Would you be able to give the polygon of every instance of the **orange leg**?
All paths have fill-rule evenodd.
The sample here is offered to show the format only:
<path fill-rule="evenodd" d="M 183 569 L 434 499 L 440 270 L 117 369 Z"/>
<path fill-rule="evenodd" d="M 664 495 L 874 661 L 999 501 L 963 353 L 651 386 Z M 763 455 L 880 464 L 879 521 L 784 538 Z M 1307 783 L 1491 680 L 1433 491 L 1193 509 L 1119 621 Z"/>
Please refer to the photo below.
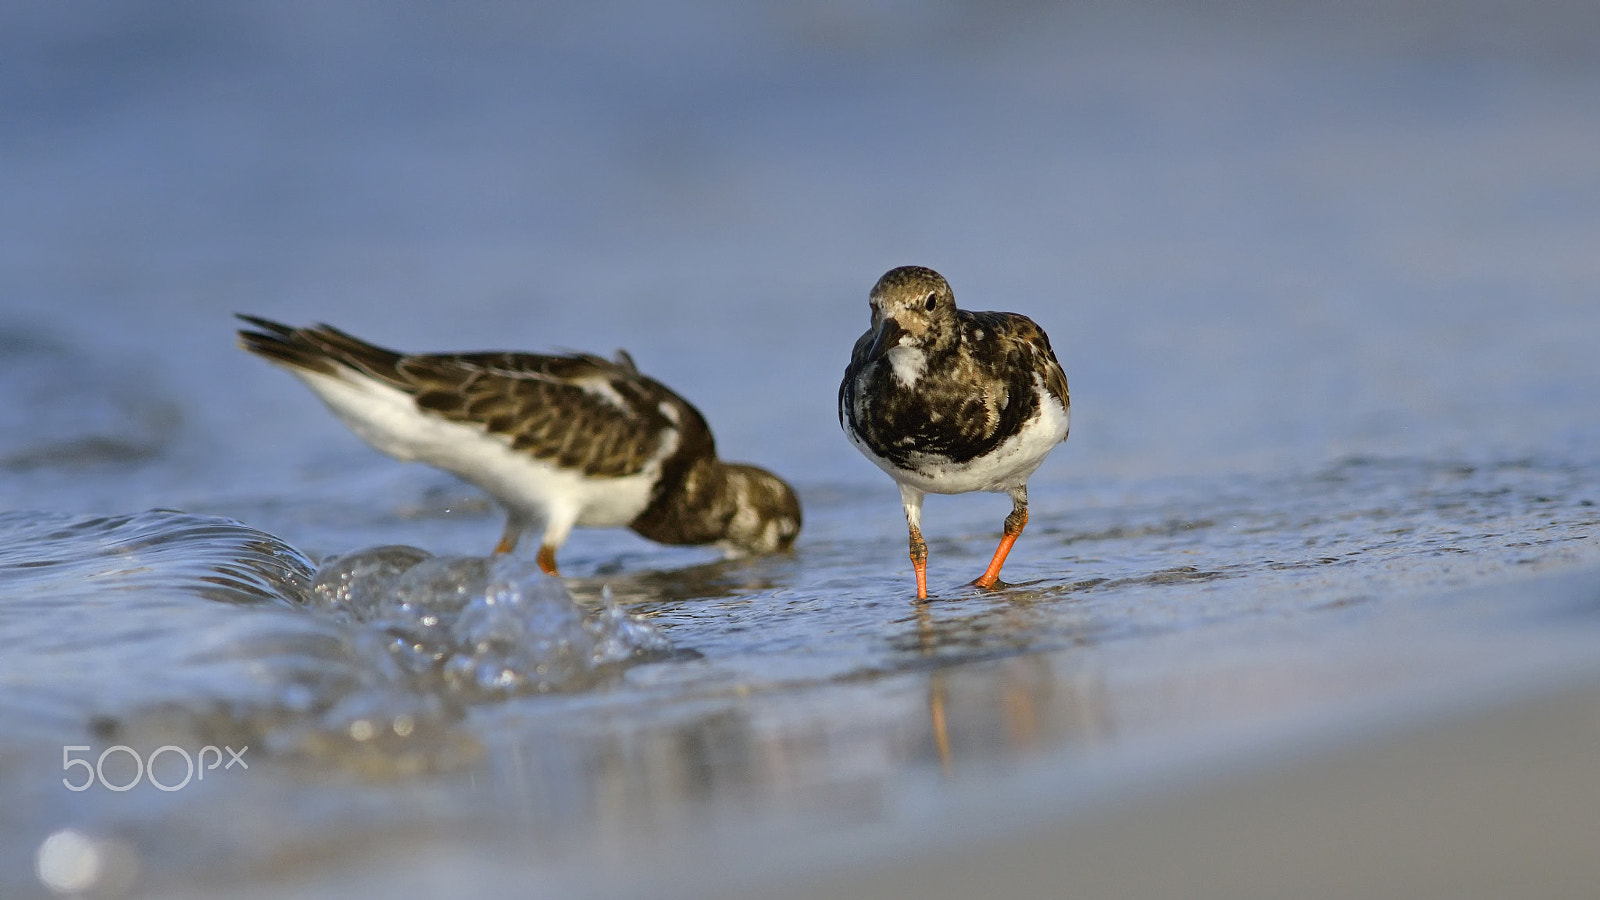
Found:
<path fill-rule="evenodd" d="M 914 568 L 917 587 L 917 599 L 922 600 L 927 598 L 926 575 L 927 547 L 919 528 L 915 525 L 911 525 L 909 530 L 910 536 L 910 558 Z"/>
<path fill-rule="evenodd" d="M 542 571 L 548 575 L 560 577 L 556 564 L 555 555 L 555 548 L 549 545 L 542 545 L 537 553 L 536 561 Z"/>
<path fill-rule="evenodd" d="M 524 522 L 515 516 L 509 516 L 501 538 L 493 551 L 497 555 L 508 554 L 514 551 L 525 528 Z M 559 577 L 555 556 L 556 546 L 546 543 L 541 545 L 536 557 L 536 563 L 545 574 Z M 545 536 L 545 540 L 551 540 L 551 535 L 548 531 Z M 565 530 L 560 537 L 564 540 Z"/>
<path fill-rule="evenodd" d="M 493 552 L 497 555 L 510 553 L 514 551 L 524 530 L 524 526 L 521 520 L 515 515 L 509 515 L 501 537 Z"/>
<path fill-rule="evenodd" d="M 1022 532 L 1028 520 L 1025 499 L 1020 504 L 1014 502 L 1014 509 L 1005 521 L 1003 536 L 984 574 L 975 580 L 971 585 L 991 590 L 998 582 L 1001 569 L 1013 545 Z"/>

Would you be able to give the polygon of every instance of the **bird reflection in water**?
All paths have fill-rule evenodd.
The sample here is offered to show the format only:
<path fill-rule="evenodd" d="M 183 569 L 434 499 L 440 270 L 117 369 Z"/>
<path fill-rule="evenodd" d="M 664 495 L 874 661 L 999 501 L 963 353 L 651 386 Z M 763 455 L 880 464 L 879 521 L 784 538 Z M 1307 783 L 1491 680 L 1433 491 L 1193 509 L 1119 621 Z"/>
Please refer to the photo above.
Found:
<path fill-rule="evenodd" d="M 928 725 L 939 766 L 944 776 L 954 777 L 958 758 L 979 768 L 987 768 L 1036 755 L 1051 747 L 1066 744 L 1092 745 L 1109 737 L 1113 731 L 1101 678 L 1070 650 L 1019 652 L 1013 642 L 1029 632 L 1018 623 L 1002 621 L 1027 614 L 1015 604 L 955 618 L 935 618 L 928 605 L 917 605 L 914 616 L 917 651 L 936 666 L 927 675 Z"/>

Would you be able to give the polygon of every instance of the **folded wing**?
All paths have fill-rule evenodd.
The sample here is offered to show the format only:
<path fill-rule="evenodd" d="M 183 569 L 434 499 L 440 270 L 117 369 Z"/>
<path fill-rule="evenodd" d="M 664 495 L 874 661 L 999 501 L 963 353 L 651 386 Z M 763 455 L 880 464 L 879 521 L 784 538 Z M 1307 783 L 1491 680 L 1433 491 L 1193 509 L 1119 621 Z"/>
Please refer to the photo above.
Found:
<path fill-rule="evenodd" d="M 551 355 L 506 352 L 408 355 L 377 347 L 328 325 L 294 328 L 256 317 L 239 316 L 260 330 L 239 332 L 246 349 L 287 367 L 341 377 L 353 370 L 410 395 L 417 406 L 449 420 L 484 428 L 489 433 L 506 436 L 514 448 L 593 477 L 617 477 L 635 474 L 680 443 L 678 430 L 686 420 L 699 421 L 699 417 L 685 401 L 657 382 L 639 374 L 625 353 L 613 361 L 587 354 Z"/>

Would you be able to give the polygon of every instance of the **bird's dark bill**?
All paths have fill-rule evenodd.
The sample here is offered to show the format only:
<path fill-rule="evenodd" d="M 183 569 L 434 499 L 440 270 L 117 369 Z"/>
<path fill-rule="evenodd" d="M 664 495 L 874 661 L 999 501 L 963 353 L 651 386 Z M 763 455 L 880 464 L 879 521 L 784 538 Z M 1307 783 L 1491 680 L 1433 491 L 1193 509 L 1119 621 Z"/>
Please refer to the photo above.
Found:
<path fill-rule="evenodd" d="M 878 328 L 872 344 L 868 352 L 868 359 L 874 361 L 880 359 L 891 349 L 899 344 L 906 331 L 895 318 L 885 318 Z"/>

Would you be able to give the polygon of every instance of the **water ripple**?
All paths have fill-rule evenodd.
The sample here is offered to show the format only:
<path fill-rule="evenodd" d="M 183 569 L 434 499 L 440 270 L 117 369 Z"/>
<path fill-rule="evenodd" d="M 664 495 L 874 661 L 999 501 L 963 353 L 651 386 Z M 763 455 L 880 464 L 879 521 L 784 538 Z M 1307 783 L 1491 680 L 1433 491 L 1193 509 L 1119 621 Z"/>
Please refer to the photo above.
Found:
<path fill-rule="evenodd" d="M 593 610 L 577 605 L 559 582 L 515 559 L 439 558 L 413 548 L 376 548 L 328 560 L 318 571 L 305 555 L 278 538 L 228 519 L 156 509 L 132 515 L 92 516 L 18 512 L 0 514 L 0 627 L 8 648 L 0 658 L 1 712 L 20 732 L 83 733 L 123 741 L 186 734 L 196 741 L 233 740 L 278 753 L 313 754 L 366 771 L 425 769 L 470 756 L 470 737 L 453 732 L 466 704 L 522 693 L 590 688 L 629 661 L 668 649 L 658 628 L 609 604 Z"/>

